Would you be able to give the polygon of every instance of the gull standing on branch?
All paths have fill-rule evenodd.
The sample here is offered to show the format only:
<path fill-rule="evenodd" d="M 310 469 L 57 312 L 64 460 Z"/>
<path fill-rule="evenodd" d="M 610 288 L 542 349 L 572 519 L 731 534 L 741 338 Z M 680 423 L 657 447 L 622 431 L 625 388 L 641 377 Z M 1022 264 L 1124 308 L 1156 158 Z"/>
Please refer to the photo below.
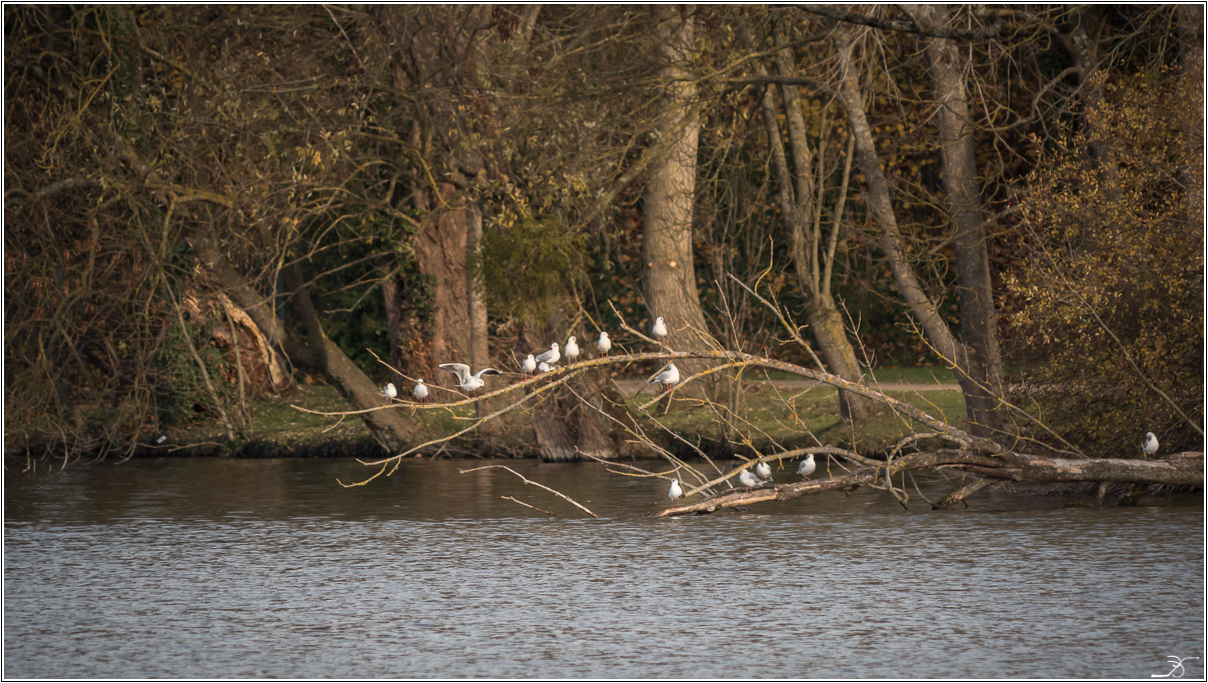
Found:
<path fill-rule="evenodd" d="M 422 378 L 420 378 L 414 388 L 413 393 L 417 401 L 421 403 L 425 403 L 427 398 L 429 395 L 429 391 Z"/>
<path fill-rule="evenodd" d="M 543 361 L 538 365 L 539 372 L 543 374 L 552 371 L 555 367 Z"/>
<path fill-rule="evenodd" d="M 456 386 L 462 389 L 468 393 L 472 393 L 485 385 L 482 375 L 499 375 L 504 374 L 497 370 L 492 368 L 486 368 L 475 374 L 471 374 L 471 368 L 465 364 L 455 363 L 440 364 L 438 368 L 454 373 L 457 377 L 459 382 Z"/>
<path fill-rule="evenodd" d="M 667 365 L 667 369 L 657 375 L 648 382 L 652 384 L 660 384 L 669 390 L 671 385 L 677 384 L 680 378 L 678 370 L 674 363 Z"/>
<path fill-rule="evenodd" d="M 396 388 L 392 383 L 388 383 L 381 391 L 382 395 L 389 400 L 393 400 L 397 396 L 397 392 Z"/>
<path fill-rule="evenodd" d="M 800 464 L 797 473 L 807 478 L 816 470 L 816 464 L 814 460 L 814 455 L 810 454 L 807 459 L 803 460 Z"/>
<path fill-rule="evenodd" d="M 597 347 L 602 357 L 603 356 L 607 356 L 612 345 L 607 332 L 602 331 L 597 342 Z"/>
<path fill-rule="evenodd" d="M 759 486 L 763 483 L 747 469 L 743 469 L 739 475 L 739 480 L 744 486 L 751 487 Z"/>
<path fill-rule="evenodd" d="M 660 342 L 667 336 L 668 332 L 663 317 L 657 317 L 652 328 L 652 333 Z"/>
<path fill-rule="evenodd" d="M 771 480 L 772 476 L 772 471 L 769 465 L 765 462 L 760 461 L 756 467 L 756 474 L 762 479 L 767 480 Z"/>
<path fill-rule="evenodd" d="M 1143 457 L 1147 459 L 1151 455 L 1155 454 L 1159 447 L 1159 442 L 1153 432 L 1147 432 L 1144 440 L 1142 444 Z"/>
<path fill-rule="evenodd" d="M 537 369 L 537 364 L 533 354 L 529 354 L 522 362 L 522 369 L 526 379 L 530 378 Z"/>
<path fill-rule="evenodd" d="M 535 361 L 539 364 L 543 362 L 547 363 L 552 366 L 562 357 L 559 351 L 559 346 L 556 342 L 551 344 L 551 349 L 535 357 Z"/>
<path fill-rule="evenodd" d="M 683 495 L 683 491 L 677 479 L 673 479 L 670 488 L 668 496 L 670 500 L 675 500 Z"/>
<path fill-rule="evenodd" d="M 569 338 L 564 349 L 568 363 L 573 363 L 579 354 L 579 347 L 577 346 L 576 337 L 572 335 Z"/>

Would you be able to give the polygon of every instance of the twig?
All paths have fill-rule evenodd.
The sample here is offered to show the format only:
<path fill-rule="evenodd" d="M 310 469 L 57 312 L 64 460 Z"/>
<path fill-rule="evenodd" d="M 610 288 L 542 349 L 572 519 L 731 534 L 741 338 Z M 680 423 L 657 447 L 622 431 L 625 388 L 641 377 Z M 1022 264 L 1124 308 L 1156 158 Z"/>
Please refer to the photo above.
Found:
<path fill-rule="evenodd" d="M 541 509 L 523 502 L 513 497 L 509 496 L 501 496 L 501 498 L 509 500 L 530 508 L 537 511 L 547 515 L 556 516 L 554 512 L 546 511 Z"/>
<path fill-rule="evenodd" d="M 490 465 L 466 470 L 458 470 L 459 473 L 463 474 L 485 469 L 491 469 L 495 468 L 504 469 L 514 474 L 523 480 L 526 485 L 530 484 L 546 490 L 560 497 L 576 506 L 594 518 L 599 518 L 596 514 L 567 496 L 553 489 L 534 481 L 528 479 L 509 467 L 501 465 Z"/>

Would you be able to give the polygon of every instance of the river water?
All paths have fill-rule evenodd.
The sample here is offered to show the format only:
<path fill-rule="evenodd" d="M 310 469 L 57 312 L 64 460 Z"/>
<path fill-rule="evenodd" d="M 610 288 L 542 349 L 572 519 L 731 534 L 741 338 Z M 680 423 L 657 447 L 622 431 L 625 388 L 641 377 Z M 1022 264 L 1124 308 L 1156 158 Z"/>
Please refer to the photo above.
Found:
<path fill-rule="evenodd" d="M 1177 676 L 1204 677 L 1204 510 L 1202 496 L 1150 501 L 1133 509 L 1066 507 L 1082 499 L 976 494 L 967 507 L 936 513 L 920 500 L 905 510 L 884 492 L 832 493 L 739 513 L 669 519 L 638 516 L 665 507 L 667 482 L 609 474 L 600 464 L 499 463 L 570 496 L 600 516 L 598 520 L 501 469 L 458 474 L 482 461 L 408 461 L 398 472 L 361 487 L 338 486 L 371 473 L 353 460 L 158 460 L 70 467 L 60 473 L 5 472 L 4 678 L 689 677 L 693 678 L 1010 677 L 1144 678 L 1172 672 L 1171 657 L 1186 658 Z M 558 513 L 550 518 L 501 496 Z"/>

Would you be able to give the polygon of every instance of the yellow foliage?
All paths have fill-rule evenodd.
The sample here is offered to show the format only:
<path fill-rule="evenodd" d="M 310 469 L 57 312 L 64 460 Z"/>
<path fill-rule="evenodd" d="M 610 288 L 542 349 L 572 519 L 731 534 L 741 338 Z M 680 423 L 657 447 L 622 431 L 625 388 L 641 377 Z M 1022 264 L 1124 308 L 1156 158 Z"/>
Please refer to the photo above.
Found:
<path fill-rule="evenodd" d="M 1141 435 L 1152 430 L 1170 448 L 1198 448 L 1201 438 L 1155 388 L 1166 394 L 1203 427 L 1203 260 L 1204 238 L 1202 183 L 1203 151 L 1201 108 L 1183 106 L 1175 93 L 1188 81 L 1174 74 L 1163 79 L 1134 78 L 1105 88 L 1105 104 L 1086 114 L 1086 127 L 1065 137 L 1042 160 L 1019 204 L 1030 253 L 1004 277 L 1008 290 L 1023 305 L 1006 318 L 1020 343 L 1014 354 L 1030 386 L 1047 388 L 1037 396 L 1064 436 L 1104 455 L 1136 455 Z"/>

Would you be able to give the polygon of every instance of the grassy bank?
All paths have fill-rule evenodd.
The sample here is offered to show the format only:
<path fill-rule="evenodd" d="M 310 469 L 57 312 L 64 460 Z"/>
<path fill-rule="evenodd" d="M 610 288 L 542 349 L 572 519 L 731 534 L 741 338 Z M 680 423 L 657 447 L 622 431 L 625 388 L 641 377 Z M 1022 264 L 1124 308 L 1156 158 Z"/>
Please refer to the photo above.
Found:
<path fill-rule="evenodd" d="M 839 418 L 837 392 L 831 387 L 809 383 L 748 381 L 743 383 L 734 426 L 727 439 L 712 410 L 690 400 L 676 400 L 670 411 L 658 417 L 662 423 L 691 443 L 712 454 L 735 450 L 741 453 L 818 445 L 834 445 L 869 453 L 882 452 L 919 426 L 883 407 L 875 417 L 855 430 Z M 203 420 L 168 430 L 169 443 L 146 454 L 197 456 L 224 455 L 239 457 L 319 457 L 344 456 L 375 457 L 385 455 L 359 419 L 326 417 L 297 411 L 290 404 L 316 411 L 334 412 L 348 409 L 333 388 L 325 386 L 300 386 L 281 397 L 254 402 L 250 409 L 251 427 L 249 441 L 233 448 L 226 444 L 225 431 L 216 419 Z M 958 391 L 936 389 L 935 370 L 925 368 L 885 372 L 878 381 L 915 383 L 913 390 L 898 388 L 886 392 L 960 428 L 966 428 L 963 397 Z M 488 454 L 500 457 L 535 457 L 534 439 L 526 418 L 520 416 L 488 441 L 480 438 L 449 443 L 442 452 L 452 456 Z M 464 428 L 474 411 L 465 405 L 457 410 L 416 410 L 415 444 L 432 440 Z M 674 451 L 690 452 L 690 448 L 651 424 L 645 426 L 650 434 L 663 434 L 662 443 Z M 654 395 L 649 389 L 628 395 L 632 405 L 648 402 Z"/>

